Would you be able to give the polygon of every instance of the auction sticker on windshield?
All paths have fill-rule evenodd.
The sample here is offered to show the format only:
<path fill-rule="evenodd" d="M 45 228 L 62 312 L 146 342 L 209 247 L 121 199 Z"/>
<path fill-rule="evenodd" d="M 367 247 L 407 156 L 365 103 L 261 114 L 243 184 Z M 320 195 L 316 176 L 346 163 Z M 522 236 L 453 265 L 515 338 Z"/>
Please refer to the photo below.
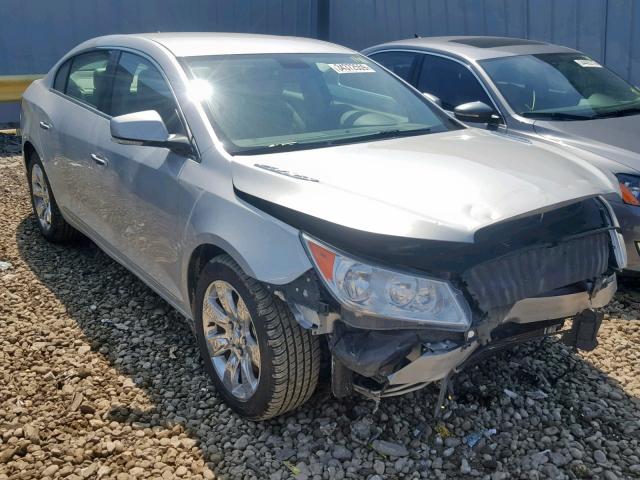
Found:
<path fill-rule="evenodd" d="M 365 73 L 376 72 L 372 68 L 365 64 L 359 63 L 351 63 L 347 64 L 343 63 L 341 64 L 329 64 L 329 67 L 335 71 L 340 74 L 347 73 Z"/>
<path fill-rule="evenodd" d="M 602 68 L 602 66 L 597 62 L 591 59 L 585 58 L 583 59 L 575 59 L 574 61 L 579 65 L 582 67 L 587 68 Z"/>

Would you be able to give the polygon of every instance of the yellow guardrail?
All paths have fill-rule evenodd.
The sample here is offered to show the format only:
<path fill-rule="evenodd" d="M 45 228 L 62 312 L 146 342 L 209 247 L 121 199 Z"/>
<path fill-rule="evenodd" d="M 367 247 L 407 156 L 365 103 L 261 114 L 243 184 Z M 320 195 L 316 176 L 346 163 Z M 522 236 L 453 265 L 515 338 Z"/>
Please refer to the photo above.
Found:
<path fill-rule="evenodd" d="M 43 77 L 43 75 L 17 75 L 13 76 L 0 76 L 0 102 L 13 102 L 20 101 L 23 93 L 30 84 L 35 80 Z"/>

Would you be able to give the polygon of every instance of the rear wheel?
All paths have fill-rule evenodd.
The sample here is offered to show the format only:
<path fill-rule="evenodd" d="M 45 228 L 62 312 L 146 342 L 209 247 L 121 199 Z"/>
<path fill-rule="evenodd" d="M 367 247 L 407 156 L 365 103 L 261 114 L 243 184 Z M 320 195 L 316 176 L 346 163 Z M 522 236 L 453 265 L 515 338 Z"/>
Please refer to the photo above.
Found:
<path fill-rule="evenodd" d="M 40 231 L 47 240 L 54 242 L 65 242 L 74 239 L 77 235 L 77 231 L 66 222 L 59 210 L 41 161 L 37 154 L 33 152 L 28 164 L 28 177 L 32 204 L 34 213 L 37 218 Z"/>
<path fill-rule="evenodd" d="M 311 396 L 317 384 L 320 360 L 319 340 L 298 325 L 286 304 L 270 293 L 257 281 L 247 276 L 230 256 L 222 255 L 210 260 L 199 277 L 195 301 L 195 322 L 197 339 L 206 369 L 224 400 L 234 410 L 244 416 L 258 420 L 267 419 L 297 408 Z"/>

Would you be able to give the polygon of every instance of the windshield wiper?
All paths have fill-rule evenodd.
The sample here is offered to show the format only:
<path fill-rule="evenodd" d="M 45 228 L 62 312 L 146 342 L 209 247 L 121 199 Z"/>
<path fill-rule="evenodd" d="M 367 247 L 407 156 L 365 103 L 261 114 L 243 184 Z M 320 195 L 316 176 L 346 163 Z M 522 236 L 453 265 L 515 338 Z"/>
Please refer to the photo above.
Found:
<path fill-rule="evenodd" d="M 383 130 L 369 134 L 366 134 L 362 136 L 354 137 L 344 140 L 350 140 L 363 141 L 377 139 L 396 138 L 400 137 L 413 136 L 425 134 L 429 133 L 433 130 L 430 128 L 421 128 L 417 129 L 413 129 L 407 130 L 397 129 Z"/>
<path fill-rule="evenodd" d="M 528 118 L 540 119 L 561 120 L 590 120 L 596 117 L 593 115 L 583 115 L 571 114 L 563 112 L 541 112 L 531 111 L 529 112 L 522 112 L 521 115 Z"/>
<path fill-rule="evenodd" d="M 277 143 L 253 148 L 239 149 L 232 153 L 238 155 L 254 155 L 283 152 L 287 151 L 326 147 L 359 142 L 379 139 L 394 138 L 426 134 L 431 132 L 431 128 L 421 128 L 408 130 L 396 129 L 384 130 L 359 136 L 352 136 L 343 138 L 322 140 L 311 142 L 295 142 L 297 141 Z"/>
<path fill-rule="evenodd" d="M 321 146 L 328 146 L 332 143 L 328 141 L 310 142 L 297 142 L 293 141 L 289 142 L 276 143 L 264 146 L 254 147 L 256 148 L 239 149 L 232 154 L 241 155 L 255 155 L 262 154 L 283 152 L 301 149 L 304 148 L 315 148 Z"/>
<path fill-rule="evenodd" d="M 637 106 L 628 108 L 607 112 L 595 114 L 595 118 L 603 118 L 620 117 L 633 115 L 640 114 L 640 106 Z"/>

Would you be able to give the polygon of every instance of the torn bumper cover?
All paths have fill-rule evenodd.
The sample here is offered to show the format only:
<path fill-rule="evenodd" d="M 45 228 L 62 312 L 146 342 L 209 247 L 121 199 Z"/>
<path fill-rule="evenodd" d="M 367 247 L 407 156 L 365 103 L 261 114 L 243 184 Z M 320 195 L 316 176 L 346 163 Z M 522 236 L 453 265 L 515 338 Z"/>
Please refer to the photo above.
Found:
<path fill-rule="evenodd" d="M 344 367 L 362 376 L 376 379 L 391 395 L 396 391 L 388 387 L 405 385 L 404 391 L 411 391 L 410 385 L 425 384 L 443 379 L 448 373 L 458 370 L 477 355 L 556 332 L 564 318 L 573 317 L 591 309 L 606 306 L 614 295 L 617 287 L 615 274 L 605 279 L 598 291 L 593 293 L 575 286 L 552 291 L 547 295 L 524 299 L 515 303 L 505 315 L 503 325 L 514 324 L 519 327 L 502 335 L 494 335 L 492 340 L 483 345 L 479 337 L 467 338 L 462 334 L 439 331 L 391 331 L 371 330 L 350 327 L 340 322 L 331 338 L 330 346 L 334 356 Z M 597 328 L 590 335 L 597 335 Z M 501 333 L 499 327 L 494 333 Z M 556 316 L 557 320 L 548 321 Z"/>
<path fill-rule="evenodd" d="M 586 291 L 525 299 L 516 303 L 507 315 L 506 321 L 514 321 L 521 324 L 543 321 L 549 318 L 549 315 L 560 315 L 564 317 L 572 317 L 584 311 L 605 306 L 612 298 L 617 288 L 615 275 L 608 279 L 607 284 L 592 297 Z M 444 378 L 448 372 L 455 370 L 462 365 L 475 353 L 480 346 L 480 342 L 476 340 L 461 346 L 455 346 L 438 350 L 428 349 L 421 355 L 399 370 L 387 376 L 389 385 L 410 384 L 421 382 L 432 382 Z M 530 337 L 523 336 L 522 341 L 532 338 L 538 333 L 542 335 L 551 331 L 544 328 L 539 332 L 535 329 Z"/>

